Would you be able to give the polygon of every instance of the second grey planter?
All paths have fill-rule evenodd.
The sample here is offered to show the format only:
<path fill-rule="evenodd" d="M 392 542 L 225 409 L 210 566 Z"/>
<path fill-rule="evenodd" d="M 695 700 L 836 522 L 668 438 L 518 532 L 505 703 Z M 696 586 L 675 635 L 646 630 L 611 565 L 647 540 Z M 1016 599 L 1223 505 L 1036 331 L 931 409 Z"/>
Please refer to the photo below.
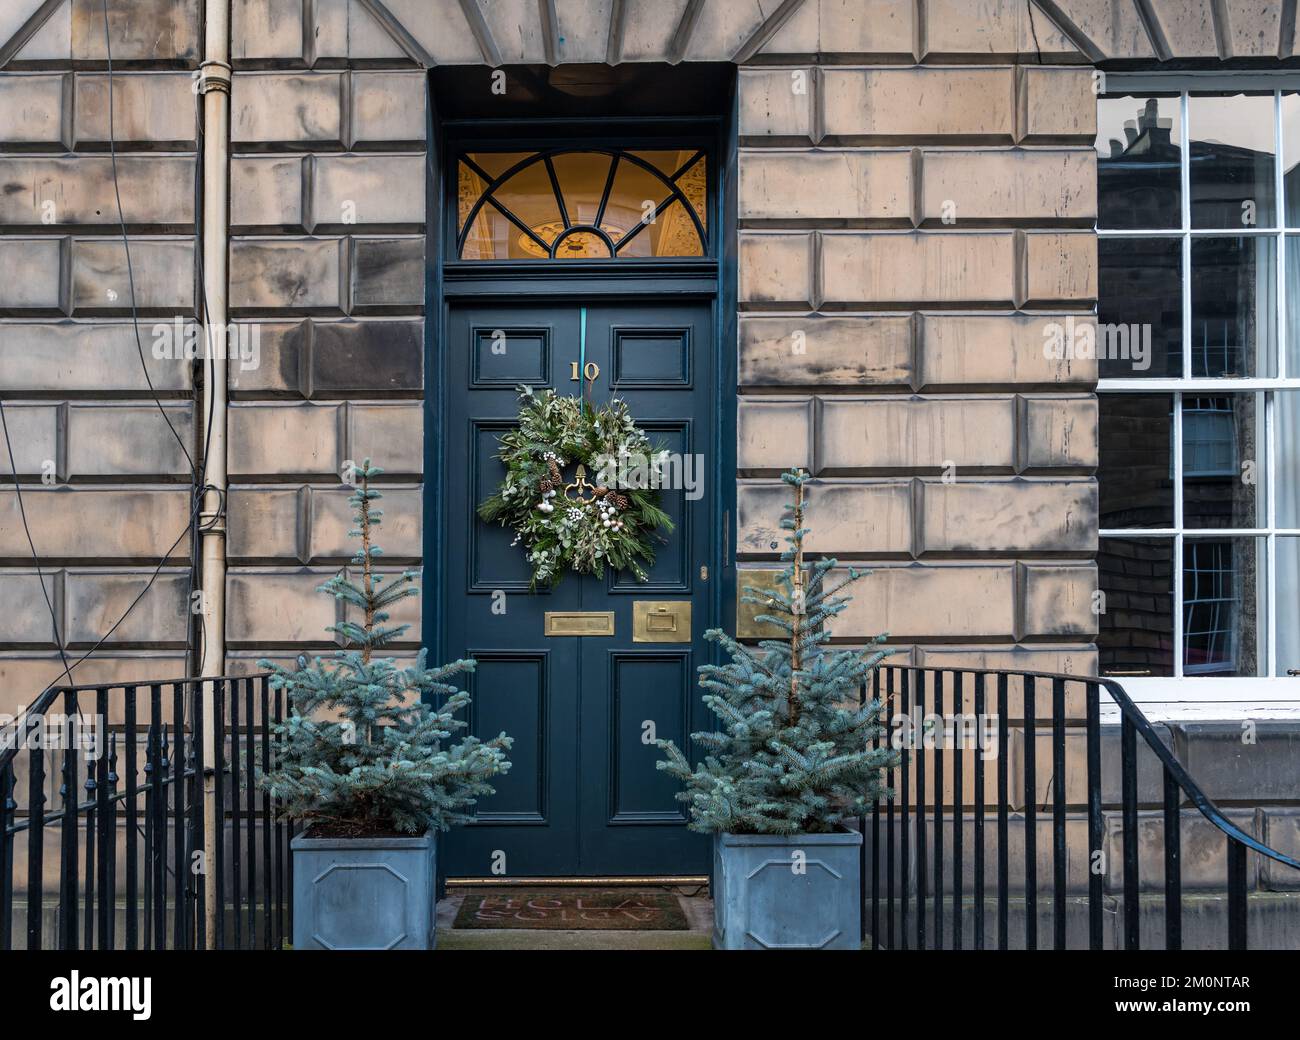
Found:
<path fill-rule="evenodd" d="M 435 947 L 435 901 L 436 835 L 432 831 L 420 837 L 314 838 L 309 834 L 293 838 L 293 945 L 295 949 L 372 950 L 409 949 L 429 950 Z"/>
<path fill-rule="evenodd" d="M 714 840 L 714 949 L 859 949 L 861 939 L 860 854 L 863 836 L 855 831 L 845 830 L 831 833 L 788 836 L 717 834 Z"/>

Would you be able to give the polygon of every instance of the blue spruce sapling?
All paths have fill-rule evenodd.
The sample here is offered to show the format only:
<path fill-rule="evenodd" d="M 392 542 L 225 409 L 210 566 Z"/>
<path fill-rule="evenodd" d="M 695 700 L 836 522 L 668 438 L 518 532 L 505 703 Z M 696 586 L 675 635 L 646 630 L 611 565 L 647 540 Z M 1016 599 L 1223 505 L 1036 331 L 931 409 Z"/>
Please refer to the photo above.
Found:
<path fill-rule="evenodd" d="M 775 591 L 746 587 L 741 601 L 768 608 L 756 618 L 784 631 L 785 638 L 761 641 L 755 651 L 718 629 L 707 631 L 706 638 L 719 644 L 731 658 L 730 663 L 699 667 L 704 702 L 717 717 L 722 730 L 692 734 L 692 740 L 704 750 L 703 760 L 694 767 L 672 740 L 657 741 L 667 758 L 657 764 L 685 785 L 677 797 L 689 806 L 692 830 L 704 832 L 795 834 L 826 832 L 836 829 L 845 818 L 861 815 L 885 792 L 883 773 L 897 762 L 897 753 L 878 745 L 880 701 L 858 701 L 875 668 L 890 651 L 831 650 L 828 623 L 852 600 L 839 592 L 865 575 L 850 567 L 846 577 L 828 586 L 826 581 L 838 564 L 834 559 L 805 561 L 804 493 L 808 477 L 800 470 L 782 475 L 792 492 L 789 514 L 781 521 L 789 547 L 781 557 L 788 564 Z"/>
<path fill-rule="evenodd" d="M 469 703 L 470 696 L 445 680 L 474 669 L 474 660 L 457 660 L 439 667 L 426 667 L 426 651 L 421 648 L 414 666 L 406 668 L 375 654 L 410 627 L 390 624 L 390 607 L 417 594 L 414 572 L 405 571 L 388 582 L 373 570 L 383 551 L 371 541 L 383 514 L 371 505 L 383 496 L 370 485 L 381 472 L 366 459 L 357 472 L 357 482 L 350 498 L 356 526 L 348 534 L 361 542 L 352 561 L 358 582 L 339 573 L 319 588 L 359 612 L 360 621 L 347 620 L 328 629 L 343 638 L 344 646 L 328 664 L 319 657 L 292 670 L 263 661 L 259 664 L 272 669 L 271 687 L 287 691 L 290 716 L 273 729 L 275 769 L 262 780 L 267 790 L 282 803 L 281 814 L 311 826 L 312 834 L 342 837 L 398 833 L 419 834 L 467 820 L 477 798 L 494 793 L 488 779 L 510 769 L 506 754 L 513 740 L 504 733 L 486 742 L 469 735 L 452 744 L 451 736 L 468 725 L 454 716 Z"/>

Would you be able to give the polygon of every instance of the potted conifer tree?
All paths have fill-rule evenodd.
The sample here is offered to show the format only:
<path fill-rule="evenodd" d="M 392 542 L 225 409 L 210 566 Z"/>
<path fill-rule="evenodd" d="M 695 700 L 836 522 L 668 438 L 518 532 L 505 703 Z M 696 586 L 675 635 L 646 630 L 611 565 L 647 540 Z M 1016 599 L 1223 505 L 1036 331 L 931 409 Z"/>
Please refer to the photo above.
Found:
<path fill-rule="evenodd" d="M 864 574 L 850 567 L 842 580 L 833 580 L 834 559 L 805 561 L 804 497 L 807 474 L 794 470 L 782 476 L 793 492 L 790 513 L 781 521 L 789 548 L 782 557 L 788 564 L 775 591 L 746 587 L 741 600 L 767 609 L 756 618 L 786 633 L 750 649 L 716 628 L 705 635 L 728 652 L 730 663 L 700 667 L 705 703 L 718 718 L 721 730 L 692 734 L 704 755 L 694 767 L 672 741 L 658 741 L 668 758 L 658 764 L 685 784 L 678 797 L 689 806 L 692 830 L 714 834 L 715 948 L 857 948 L 860 941 L 860 833 L 844 826 L 844 820 L 865 813 L 884 791 L 884 771 L 896 764 L 896 752 L 878 745 L 880 702 L 860 702 L 859 693 L 888 651 L 831 650 L 828 624 L 852 599 L 838 594 Z"/>
<path fill-rule="evenodd" d="M 360 546 L 352 561 L 359 580 L 336 574 L 319 591 L 344 601 L 361 616 L 330 627 L 345 643 L 331 661 L 300 659 L 294 670 L 261 661 L 272 670 L 271 687 L 286 690 L 290 712 L 273 730 L 275 769 L 262 779 L 267 790 L 282 803 L 282 816 L 303 822 L 305 831 L 293 839 L 293 944 L 296 949 L 432 949 L 435 943 L 436 833 L 466 819 L 477 798 L 494 793 L 488 779 L 509 769 L 506 753 L 513 741 L 504 733 L 486 742 L 469 735 L 453 743 L 452 735 L 468 725 L 454 716 L 469 703 L 469 695 L 445 680 L 473 670 L 472 659 L 429 668 L 423 648 L 412 668 L 376 654 L 410 626 L 389 624 L 391 606 L 417 594 L 414 572 L 406 571 L 387 582 L 373 568 L 382 553 L 371 537 L 383 514 L 371 505 L 382 496 L 370 484 L 382 471 L 366 460 L 358 471 L 351 503 Z"/>

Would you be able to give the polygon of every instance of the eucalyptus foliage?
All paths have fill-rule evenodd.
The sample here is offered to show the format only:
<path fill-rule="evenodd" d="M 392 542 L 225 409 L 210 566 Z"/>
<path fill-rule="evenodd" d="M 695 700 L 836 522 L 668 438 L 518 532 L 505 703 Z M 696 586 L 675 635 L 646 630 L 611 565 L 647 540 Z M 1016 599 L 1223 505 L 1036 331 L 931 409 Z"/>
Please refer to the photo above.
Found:
<path fill-rule="evenodd" d="M 829 623 L 852 599 L 839 593 L 865 574 L 851 567 L 843 579 L 835 579 L 836 559 L 804 561 L 804 493 L 808 477 L 799 470 L 782 475 L 791 492 L 791 508 L 781 524 L 789 547 L 781 556 L 788 564 L 774 590 L 746 587 L 741 601 L 768 609 L 756 618 L 783 631 L 784 637 L 761 641 L 754 650 L 716 628 L 705 636 L 720 645 L 732 659 L 726 664 L 699 667 L 704 702 L 718 719 L 720 730 L 691 734 L 704 756 L 694 767 L 672 740 L 657 741 L 667 757 L 657 765 L 683 782 L 678 798 L 689 806 L 692 830 L 704 832 L 799 834 L 833 831 L 846 818 L 861 815 L 885 792 L 884 772 L 898 761 L 896 752 L 878 745 L 880 701 L 859 699 L 875 668 L 889 652 L 829 648 Z"/>
<path fill-rule="evenodd" d="M 473 670 L 474 660 L 459 660 L 432 668 L 426 666 L 426 651 L 422 648 L 413 667 L 402 667 L 390 658 L 375 655 L 410 627 L 390 623 L 390 609 L 417 594 L 415 573 L 408 570 L 390 579 L 373 571 L 383 551 L 372 543 L 373 529 L 381 523 L 382 512 L 371 505 L 383 496 L 369 485 L 382 471 L 366 460 L 359 469 L 351 502 L 356 526 L 348 534 L 361 542 L 352 562 L 360 580 L 339 573 L 318 590 L 343 602 L 360 617 L 328 627 L 346 643 L 328 663 L 318 657 L 293 669 L 262 661 L 272 672 L 270 687 L 287 691 L 289 717 L 272 729 L 276 768 L 261 781 L 273 796 L 283 801 L 282 813 L 327 833 L 347 836 L 399 832 L 418 834 L 467 820 L 477 798 L 494 793 L 488 779 L 511 768 L 506 754 L 513 740 L 504 733 L 485 743 L 472 735 L 451 741 L 468 724 L 455 717 L 471 698 L 446 680 Z"/>
<path fill-rule="evenodd" d="M 499 456 L 507 470 L 499 489 L 477 508 L 481 519 L 515 530 L 514 545 L 522 542 L 533 573 L 531 587 L 556 585 L 568 570 L 602 576 L 606 565 L 616 570 L 630 570 L 640 582 L 647 580 L 646 568 L 654 562 L 656 532 L 670 532 L 674 525 L 659 504 L 659 456 L 635 422 L 625 402 L 616 397 L 600 408 L 578 398 L 557 395 L 551 388 L 538 395 L 530 386 L 519 386 L 519 425 L 499 437 Z M 576 470 L 573 482 L 566 482 L 565 467 L 576 467 L 597 483 L 583 485 Z M 613 474 L 621 478 L 614 487 Z"/>

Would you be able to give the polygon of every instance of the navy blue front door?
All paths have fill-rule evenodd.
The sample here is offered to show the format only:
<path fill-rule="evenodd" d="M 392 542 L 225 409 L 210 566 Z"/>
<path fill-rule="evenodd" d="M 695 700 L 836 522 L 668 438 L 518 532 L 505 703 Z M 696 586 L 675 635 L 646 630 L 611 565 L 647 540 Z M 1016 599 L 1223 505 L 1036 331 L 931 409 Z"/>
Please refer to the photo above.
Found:
<path fill-rule="evenodd" d="M 476 822 L 453 831 L 442 842 L 443 871 L 450 877 L 697 875 L 707 872 L 706 841 L 686 830 L 684 808 L 674 797 L 678 785 L 658 769 L 654 736 L 682 742 L 704 723 L 695 667 L 704 659 L 703 630 L 710 625 L 712 532 L 719 528 L 711 469 L 714 430 L 712 301 L 597 301 L 586 305 L 586 364 L 595 377 L 592 400 L 622 397 L 654 443 L 681 457 L 697 487 L 666 489 L 662 500 L 675 525 L 644 584 L 629 574 L 608 573 L 601 579 L 569 573 L 554 591 L 529 593 L 530 564 L 510 531 L 481 522 L 474 510 L 501 482 L 497 437 L 515 422 L 519 383 L 577 395 L 581 311 L 578 302 L 451 304 L 446 322 L 444 448 L 444 646 L 447 657 L 471 656 L 479 662 L 472 680 L 471 732 L 488 737 L 504 729 L 515 738 L 512 771 L 496 784 L 498 793 L 480 804 Z M 546 613 L 613 612 L 613 635 L 546 635 Z M 636 604 L 660 614 L 647 641 L 632 638 Z M 674 627 L 687 641 L 669 642 Z"/>

